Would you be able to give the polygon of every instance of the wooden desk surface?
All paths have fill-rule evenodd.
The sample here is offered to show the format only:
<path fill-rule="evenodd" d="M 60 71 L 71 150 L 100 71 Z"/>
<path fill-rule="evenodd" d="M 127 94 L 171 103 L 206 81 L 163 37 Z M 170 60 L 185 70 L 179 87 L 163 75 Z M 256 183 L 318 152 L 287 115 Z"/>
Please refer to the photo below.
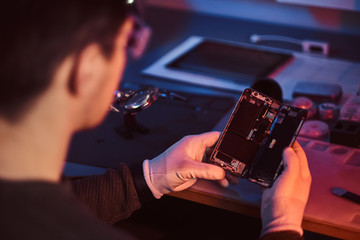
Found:
<path fill-rule="evenodd" d="M 360 195 L 360 149 L 356 149 L 298 137 L 298 141 L 303 146 L 308 158 L 310 171 L 313 179 L 308 203 L 304 214 L 303 229 L 343 239 L 360 239 L 360 205 L 334 195 L 331 192 L 332 187 L 340 187 Z M 261 201 L 262 190 L 260 186 L 249 182 L 245 179 L 241 179 L 239 184 L 225 189 L 210 181 L 200 180 L 192 187 L 188 190 L 170 194 L 173 196 L 220 208 L 236 212 L 253 216 L 260 216 L 259 208 Z"/>

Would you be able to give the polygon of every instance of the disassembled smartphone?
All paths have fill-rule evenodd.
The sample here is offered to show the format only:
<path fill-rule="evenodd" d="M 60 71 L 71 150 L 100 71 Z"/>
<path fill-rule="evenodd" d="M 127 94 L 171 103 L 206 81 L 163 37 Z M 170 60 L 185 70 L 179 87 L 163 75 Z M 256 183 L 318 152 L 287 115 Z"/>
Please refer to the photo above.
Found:
<path fill-rule="evenodd" d="M 247 88 L 243 92 L 229 120 L 214 149 L 210 158 L 210 162 L 220 166 L 232 174 L 246 178 L 251 181 L 266 187 L 271 187 L 274 181 L 281 171 L 282 161 L 282 152 L 284 148 L 293 144 L 307 115 L 307 111 L 303 109 L 288 105 L 283 106 L 280 102 L 253 89 Z"/>

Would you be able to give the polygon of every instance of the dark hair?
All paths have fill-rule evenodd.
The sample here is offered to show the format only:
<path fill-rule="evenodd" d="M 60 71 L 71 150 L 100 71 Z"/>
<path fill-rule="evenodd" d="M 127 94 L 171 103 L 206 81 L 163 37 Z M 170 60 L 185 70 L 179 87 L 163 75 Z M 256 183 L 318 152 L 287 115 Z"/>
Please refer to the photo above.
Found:
<path fill-rule="evenodd" d="M 126 16 L 126 0 L 35 0 L 6 0 L 1 2 L 0 17 L 0 27 L 1 31 L 0 42 L 0 115 L 10 120 L 16 120 L 31 102 L 50 85 L 54 72 L 60 63 L 70 54 L 79 52 L 89 44 L 94 42 L 99 43 L 106 57 L 110 57 L 113 51 L 115 37 Z"/>

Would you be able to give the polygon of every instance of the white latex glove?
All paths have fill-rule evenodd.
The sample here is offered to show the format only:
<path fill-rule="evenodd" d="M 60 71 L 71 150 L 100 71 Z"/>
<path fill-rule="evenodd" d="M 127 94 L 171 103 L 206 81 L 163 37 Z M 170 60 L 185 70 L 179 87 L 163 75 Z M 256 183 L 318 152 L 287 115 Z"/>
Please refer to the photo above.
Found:
<path fill-rule="evenodd" d="M 267 189 L 263 192 L 261 208 L 262 230 L 261 236 L 269 232 L 288 230 L 298 231 L 302 236 L 303 232 L 301 225 L 305 208 L 309 194 L 311 182 L 311 177 L 306 156 L 303 150 L 299 144 L 296 141 L 292 148 L 286 148 L 283 153 L 284 163 L 284 170 L 280 176 L 277 179 L 272 187 Z"/>
<path fill-rule="evenodd" d="M 162 195 L 172 191 L 180 191 L 186 189 L 194 184 L 197 180 L 197 178 L 212 180 L 218 180 L 222 181 L 222 185 L 226 185 L 225 172 L 222 168 L 212 164 L 202 162 L 202 161 L 206 148 L 215 144 L 220 134 L 219 132 L 209 132 L 204 134 L 187 136 L 183 138 L 157 157 L 151 160 L 144 160 L 143 165 L 144 176 L 148 186 L 156 198 L 160 198 Z"/>

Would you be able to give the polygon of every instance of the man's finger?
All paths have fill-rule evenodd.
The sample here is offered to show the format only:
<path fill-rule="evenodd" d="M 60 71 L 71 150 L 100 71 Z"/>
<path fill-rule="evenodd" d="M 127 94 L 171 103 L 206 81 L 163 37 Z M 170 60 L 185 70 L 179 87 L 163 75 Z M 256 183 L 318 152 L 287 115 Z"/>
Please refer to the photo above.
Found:
<path fill-rule="evenodd" d="M 293 147 L 295 152 L 299 159 L 299 166 L 301 173 L 304 177 L 308 176 L 310 174 L 309 171 L 308 161 L 305 153 L 303 149 L 297 141 L 296 140 Z"/>
<path fill-rule="evenodd" d="M 187 167 L 181 171 L 184 178 L 184 179 L 199 178 L 211 180 L 221 180 L 225 178 L 225 170 L 220 167 L 212 164 L 194 161 L 192 161 L 187 163 Z"/>
<path fill-rule="evenodd" d="M 226 178 L 231 185 L 237 185 L 239 183 L 240 179 L 241 178 L 230 173 L 228 174 L 226 174 Z"/>
<path fill-rule="evenodd" d="M 296 174 L 297 176 L 299 169 L 299 162 L 298 157 L 294 150 L 292 148 L 288 147 L 283 151 L 284 169 L 285 174 Z"/>
<path fill-rule="evenodd" d="M 198 136 L 205 146 L 206 147 L 210 147 L 214 145 L 218 139 L 220 135 L 220 132 L 216 131 L 211 131 L 213 132 L 209 132 L 198 135 Z"/>
<path fill-rule="evenodd" d="M 225 188 L 227 188 L 229 185 L 229 181 L 225 178 L 217 181 L 219 184 L 221 186 Z"/>

